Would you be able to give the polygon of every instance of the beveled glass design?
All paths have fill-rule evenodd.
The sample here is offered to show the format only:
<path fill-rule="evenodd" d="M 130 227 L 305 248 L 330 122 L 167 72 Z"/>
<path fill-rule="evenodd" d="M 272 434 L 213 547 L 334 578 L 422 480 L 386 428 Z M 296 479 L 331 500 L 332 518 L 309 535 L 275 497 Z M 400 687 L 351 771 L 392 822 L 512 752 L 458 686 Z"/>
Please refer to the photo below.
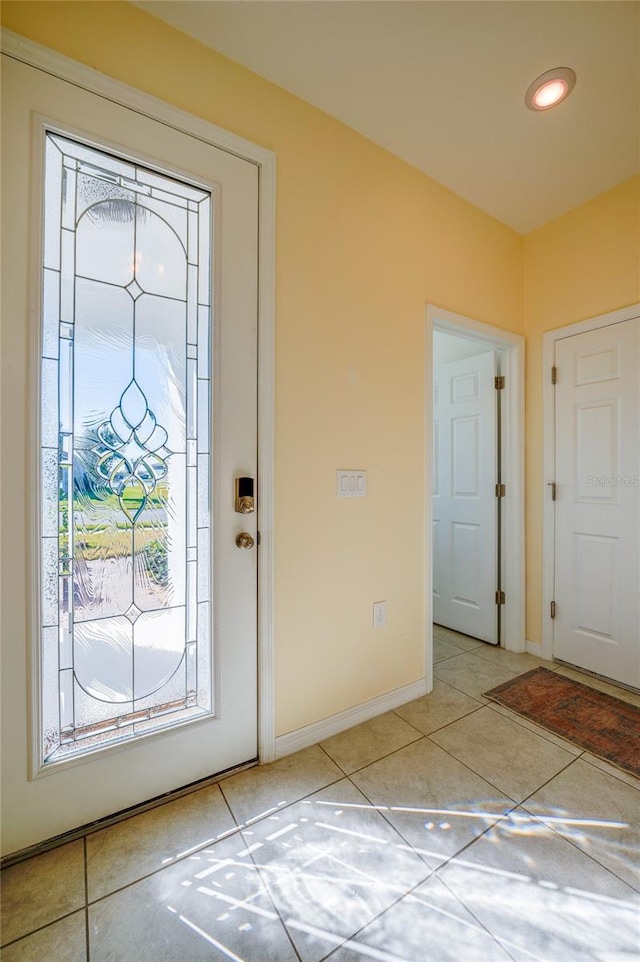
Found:
<path fill-rule="evenodd" d="M 212 711 L 212 663 L 210 617 L 210 489 L 211 193 L 50 131 L 46 138 L 40 391 L 41 585 L 42 750 L 45 763 L 57 761 L 207 715 Z"/>

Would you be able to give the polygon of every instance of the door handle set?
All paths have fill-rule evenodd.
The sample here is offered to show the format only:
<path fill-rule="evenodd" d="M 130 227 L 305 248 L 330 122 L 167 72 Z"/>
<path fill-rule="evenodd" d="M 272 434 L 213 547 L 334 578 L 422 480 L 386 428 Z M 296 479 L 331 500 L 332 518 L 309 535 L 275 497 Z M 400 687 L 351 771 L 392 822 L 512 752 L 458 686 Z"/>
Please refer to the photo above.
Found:
<path fill-rule="evenodd" d="M 255 513 L 254 479 L 250 477 L 239 477 L 235 479 L 235 512 L 244 515 Z M 238 534 L 235 539 L 236 548 L 247 550 L 252 549 L 255 545 L 255 540 L 250 533 L 243 531 Z"/>

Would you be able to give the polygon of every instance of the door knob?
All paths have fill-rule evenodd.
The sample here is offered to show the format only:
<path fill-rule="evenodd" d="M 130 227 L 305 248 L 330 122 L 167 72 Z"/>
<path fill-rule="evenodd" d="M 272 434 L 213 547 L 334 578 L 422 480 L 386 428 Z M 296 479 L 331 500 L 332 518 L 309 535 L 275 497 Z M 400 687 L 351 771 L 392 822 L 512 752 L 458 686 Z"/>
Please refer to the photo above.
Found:
<path fill-rule="evenodd" d="M 254 547 L 255 542 L 253 537 L 247 532 L 242 532 L 237 535 L 235 539 L 235 543 L 238 548 L 245 549 L 250 549 Z"/>

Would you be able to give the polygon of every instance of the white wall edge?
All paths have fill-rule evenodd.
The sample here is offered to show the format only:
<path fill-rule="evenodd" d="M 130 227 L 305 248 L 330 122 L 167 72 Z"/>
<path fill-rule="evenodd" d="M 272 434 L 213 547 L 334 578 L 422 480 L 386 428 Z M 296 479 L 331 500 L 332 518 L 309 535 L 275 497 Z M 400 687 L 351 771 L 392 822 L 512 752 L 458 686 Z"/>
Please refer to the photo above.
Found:
<path fill-rule="evenodd" d="M 425 677 L 417 681 L 395 689 L 291 732 L 277 737 L 275 741 L 275 757 L 280 758 L 301 750 L 377 716 L 398 707 L 427 693 L 427 682 Z"/>
<path fill-rule="evenodd" d="M 258 564 L 258 752 L 262 763 L 275 759 L 274 613 L 274 447 L 275 425 L 274 403 L 275 387 L 275 223 L 276 201 L 276 156 L 272 151 L 219 127 L 6 29 L 0 32 L 0 47 L 4 54 L 128 108 L 255 164 L 259 170 L 259 252 L 258 305 L 259 327 L 258 347 L 259 459 L 258 506 L 261 537 Z"/>
<path fill-rule="evenodd" d="M 504 610 L 504 646 L 506 650 L 522 653 L 525 649 L 525 486 L 524 461 L 525 400 L 524 369 L 525 340 L 522 335 L 458 314 L 428 303 L 426 307 L 426 411 L 425 436 L 428 447 L 426 456 L 425 539 L 425 557 L 428 565 L 425 608 L 427 612 L 427 664 L 431 658 L 432 646 L 431 611 L 432 597 L 432 508 L 431 445 L 433 398 L 432 373 L 433 331 L 438 330 L 476 340 L 489 341 L 498 349 L 505 350 L 505 381 L 503 419 L 507 441 L 504 462 L 507 490 L 504 507 L 505 546 L 503 567 L 506 602 Z"/>
<path fill-rule="evenodd" d="M 550 606 L 555 594 L 555 509 L 548 485 L 555 480 L 555 389 L 551 382 L 551 369 L 555 362 L 555 344 L 559 340 L 636 318 L 640 315 L 640 302 L 623 308 L 548 331 L 543 334 L 543 532 L 542 559 L 542 658 L 553 661 L 553 622 L 550 615 Z"/>
<path fill-rule="evenodd" d="M 539 658 L 543 658 L 542 649 L 542 644 L 540 643 L 533 642 L 527 639 L 525 643 L 525 651 L 529 654 Z"/>

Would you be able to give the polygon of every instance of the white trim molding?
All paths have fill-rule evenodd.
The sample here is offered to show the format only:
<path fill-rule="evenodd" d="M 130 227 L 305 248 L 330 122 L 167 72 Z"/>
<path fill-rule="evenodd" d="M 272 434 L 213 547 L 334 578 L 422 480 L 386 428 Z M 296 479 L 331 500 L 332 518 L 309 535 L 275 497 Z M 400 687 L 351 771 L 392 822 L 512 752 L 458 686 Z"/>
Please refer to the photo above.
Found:
<path fill-rule="evenodd" d="M 311 746 L 317 743 L 422 696 L 427 693 L 427 680 L 423 678 L 395 689 L 339 712 L 326 717 L 314 723 L 275 738 L 275 757 L 278 759 Z"/>
<path fill-rule="evenodd" d="M 551 498 L 549 486 L 555 479 L 555 390 L 551 380 L 551 370 L 555 362 L 555 346 L 557 341 L 636 318 L 640 315 L 640 302 L 624 308 L 549 331 L 543 334 L 543 537 L 542 560 L 542 630 L 541 657 L 549 661 L 553 660 L 553 622 L 550 615 L 550 607 L 554 597 L 555 565 L 555 518 L 554 503 Z"/>
<path fill-rule="evenodd" d="M 526 653 L 539 658 L 543 658 L 542 649 L 542 644 L 526 640 L 525 647 Z"/>
<path fill-rule="evenodd" d="M 425 554 L 428 574 L 426 596 L 427 665 L 432 664 L 432 472 L 431 467 L 433 404 L 433 331 L 440 331 L 489 344 L 503 352 L 505 384 L 502 409 L 503 474 L 508 486 L 504 502 L 502 570 L 506 602 L 504 609 L 504 648 L 516 652 L 525 652 L 525 542 L 524 465 L 524 361 L 525 341 L 523 336 L 458 314 L 427 303 L 426 310 L 426 355 L 425 362 L 426 402 L 425 435 L 426 439 Z"/>
<path fill-rule="evenodd" d="M 274 653 L 274 526 L 273 499 L 274 479 L 275 289 L 275 221 L 276 157 L 273 152 L 175 107 L 10 31 L 2 30 L 0 35 L 2 52 L 12 58 L 164 124 L 197 139 L 255 164 L 259 172 L 258 387 L 259 475 L 258 490 L 259 522 L 261 538 L 258 563 L 258 662 L 259 668 L 258 749 L 260 762 L 272 761 L 275 756 Z"/>

